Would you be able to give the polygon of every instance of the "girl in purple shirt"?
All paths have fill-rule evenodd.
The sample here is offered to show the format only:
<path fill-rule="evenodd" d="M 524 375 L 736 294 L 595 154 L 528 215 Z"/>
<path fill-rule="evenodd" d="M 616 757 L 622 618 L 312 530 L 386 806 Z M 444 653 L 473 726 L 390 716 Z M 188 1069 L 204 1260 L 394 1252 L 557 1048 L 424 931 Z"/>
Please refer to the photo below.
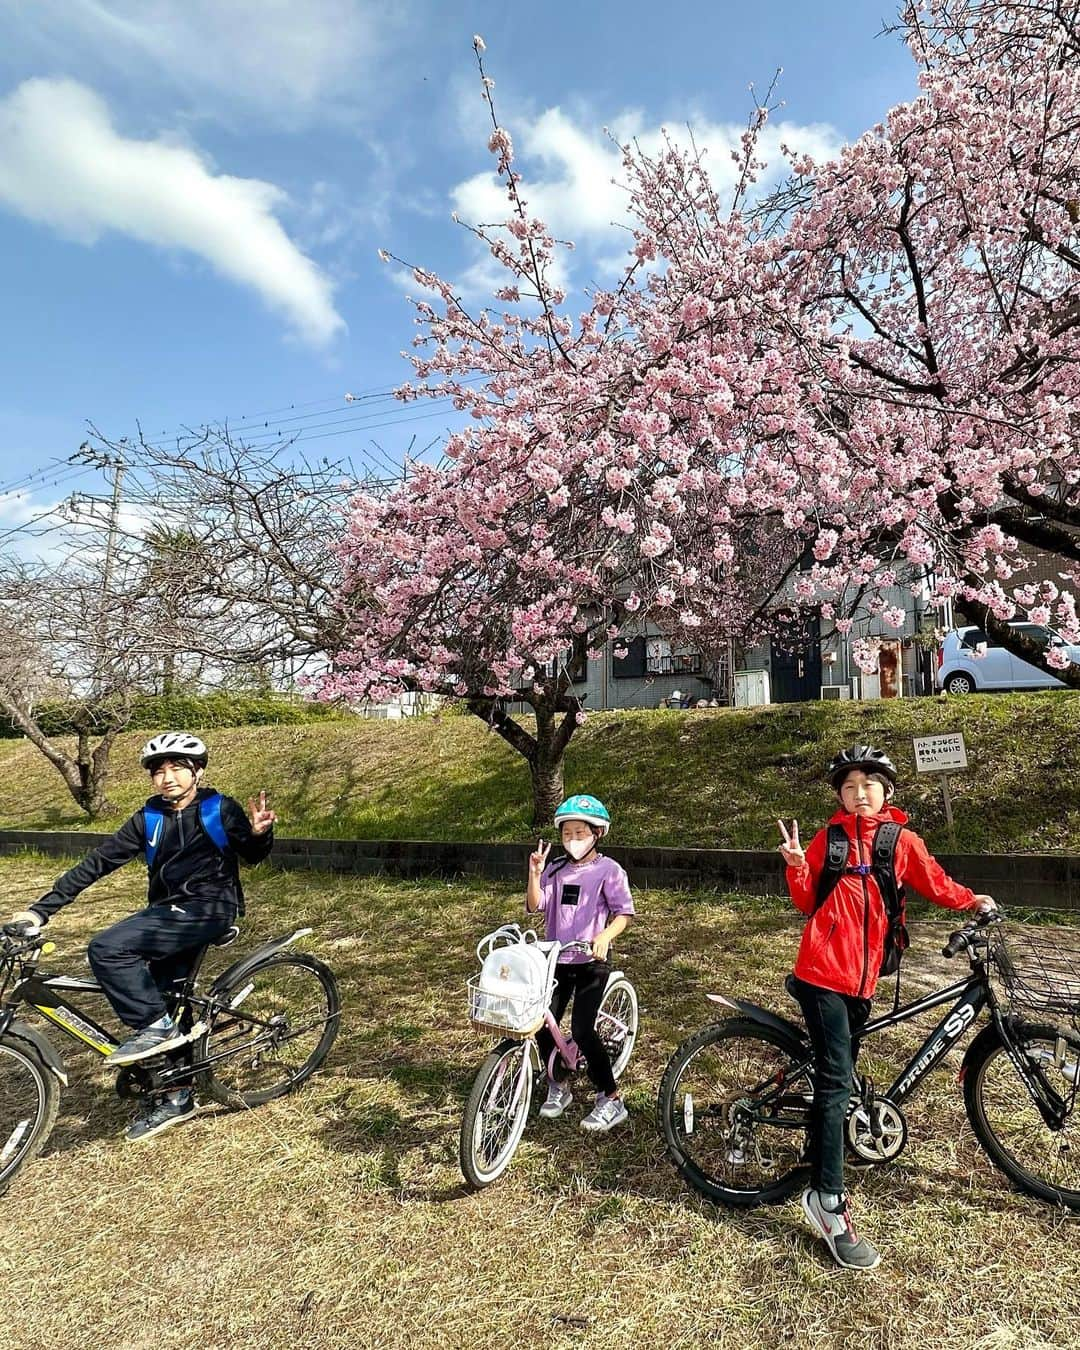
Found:
<path fill-rule="evenodd" d="M 530 857 L 526 901 L 527 912 L 543 912 L 547 939 L 563 943 L 588 942 L 592 953 L 576 952 L 560 954 L 551 1009 L 556 1021 L 560 1021 L 572 999 L 571 1035 L 585 1056 L 589 1074 L 598 1091 L 594 1107 L 581 1123 L 586 1131 L 607 1131 L 629 1118 L 613 1076 L 610 1057 L 594 1027 L 610 970 L 610 944 L 626 929 L 635 911 L 625 869 L 597 851 L 597 843 L 610 829 L 610 816 L 600 800 L 582 793 L 565 799 L 554 816 L 567 856 L 548 863 L 549 846 L 540 841 Z M 548 1118 L 558 1117 L 573 1101 L 569 1088 L 549 1079 L 549 1091 L 539 1114 Z M 536 1036 L 543 1063 L 548 1064 L 555 1043 L 546 1026 Z"/>

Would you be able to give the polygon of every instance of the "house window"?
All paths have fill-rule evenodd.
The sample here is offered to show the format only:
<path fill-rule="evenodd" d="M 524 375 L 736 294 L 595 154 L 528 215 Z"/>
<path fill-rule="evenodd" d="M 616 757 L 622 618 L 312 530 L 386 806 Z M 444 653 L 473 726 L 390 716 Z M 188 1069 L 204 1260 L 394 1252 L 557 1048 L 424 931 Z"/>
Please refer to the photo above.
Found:
<path fill-rule="evenodd" d="M 640 679 L 644 678 L 646 671 L 646 638 L 642 635 L 638 635 L 625 644 L 627 648 L 627 653 L 625 657 L 613 656 L 612 665 L 612 673 L 615 678 L 631 678 Z"/>
<path fill-rule="evenodd" d="M 648 673 L 654 674 L 665 673 L 665 663 L 669 663 L 672 651 L 670 642 L 664 638 L 656 637 L 651 637 L 646 640 L 646 669 Z"/>

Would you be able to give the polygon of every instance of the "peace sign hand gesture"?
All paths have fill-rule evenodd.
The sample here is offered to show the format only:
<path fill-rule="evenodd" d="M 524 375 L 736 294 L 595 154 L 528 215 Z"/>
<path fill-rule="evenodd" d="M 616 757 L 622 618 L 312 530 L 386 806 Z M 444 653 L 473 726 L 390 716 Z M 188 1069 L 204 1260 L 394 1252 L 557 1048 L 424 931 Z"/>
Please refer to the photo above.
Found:
<path fill-rule="evenodd" d="M 531 853 L 529 859 L 529 872 L 531 877 L 539 878 L 543 871 L 551 848 L 551 843 L 545 844 L 541 838 L 538 842 L 536 850 Z"/>
<path fill-rule="evenodd" d="M 790 833 L 782 820 L 778 820 L 778 825 L 784 841 L 778 847 L 788 867 L 802 868 L 806 860 L 804 851 L 799 839 L 797 820 L 792 820 Z"/>
<path fill-rule="evenodd" d="M 257 798 L 248 799 L 248 808 L 251 821 L 252 832 L 257 835 L 265 834 L 272 826 L 277 818 L 275 812 L 267 807 L 266 793 L 263 789 Z"/>

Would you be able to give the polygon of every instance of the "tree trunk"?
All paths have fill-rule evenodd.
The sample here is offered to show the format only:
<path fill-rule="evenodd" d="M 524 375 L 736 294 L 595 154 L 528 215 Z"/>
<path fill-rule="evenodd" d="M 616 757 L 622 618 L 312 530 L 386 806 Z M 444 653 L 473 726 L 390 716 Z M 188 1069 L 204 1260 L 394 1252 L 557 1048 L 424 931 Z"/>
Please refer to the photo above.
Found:
<path fill-rule="evenodd" d="M 78 730 L 78 748 L 74 759 L 50 741 L 27 709 L 18 701 L 0 692 L 0 707 L 27 738 L 60 773 L 73 799 L 92 821 L 102 814 L 112 814 L 116 809 L 105 796 L 104 785 L 108 775 L 109 753 L 120 727 L 119 723 L 107 727 L 97 747 L 91 752 L 89 745 L 89 731 L 85 728 Z"/>
<path fill-rule="evenodd" d="M 534 707 L 537 723 L 535 737 L 506 713 L 497 701 L 489 697 L 476 697 L 466 700 L 466 706 L 527 760 L 529 767 L 533 798 L 532 826 L 538 829 L 550 827 L 555 809 L 564 797 L 563 767 L 566 749 L 576 727 L 580 701 L 570 692 L 557 688 L 524 700 Z"/>
<path fill-rule="evenodd" d="M 559 742 L 554 710 L 537 708 L 536 748 L 529 762 L 533 796 L 533 810 L 532 825 L 538 829 L 550 826 L 553 820 L 554 811 L 564 797 L 564 781 L 563 770 L 565 744 Z"/>

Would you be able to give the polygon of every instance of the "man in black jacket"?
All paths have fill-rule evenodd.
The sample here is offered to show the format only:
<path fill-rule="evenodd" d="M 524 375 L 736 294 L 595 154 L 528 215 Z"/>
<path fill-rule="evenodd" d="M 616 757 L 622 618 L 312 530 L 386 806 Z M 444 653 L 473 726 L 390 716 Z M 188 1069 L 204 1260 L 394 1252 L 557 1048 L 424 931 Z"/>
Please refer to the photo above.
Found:
<path fill-rule="evenodd" d="M 237 860 L 253 864 L 265 858 L 272 848 L 275 813 L 266 806 L 265 792 L 249 802 L 250 820 L 237 801 L 201 787 L 208 756 L 203 741 L 183 731 L 155 735 L 142 749 L 141 762 L 148 770 L 156 794 L 110 838 L 57 880 L 50 892 L 13 919 L 35 931 L 94 882 L 138 856 L 147 859 L 149 876 L 147 907 L 94 937 L 88 945 L 88 961 L 118 1017 L 134 1032 L 110 1057 L 109 1064 L 119 1066 L 177 1050 L 191 1038 L 171 1017 L 165 992 L 187 973 L 198 951 L 225 934 L 244 904 Z M 128 1139 L 142 1139 L 195 1114 L 190 1088 L 153 1102 L 128 1131 Z"/>

